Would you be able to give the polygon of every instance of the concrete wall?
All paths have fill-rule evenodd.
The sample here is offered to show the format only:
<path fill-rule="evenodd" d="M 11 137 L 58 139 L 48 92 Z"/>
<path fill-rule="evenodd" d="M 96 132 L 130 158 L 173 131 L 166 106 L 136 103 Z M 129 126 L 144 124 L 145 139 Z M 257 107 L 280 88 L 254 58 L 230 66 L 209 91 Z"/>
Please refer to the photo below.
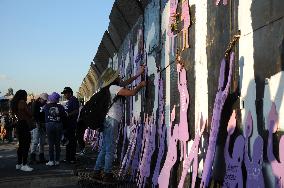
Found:
<path fill-rule="evenodd" d="M 172 39 L 169 35 L 170 5 L 171 0 L 151 0 L 143 10 L 142 15 L 138 17 L 136 22 L 122 39 L 122 43 L 106 65 L 120 70 L 122 76 L 126 78 L 135 75 L 140 64 L 146 63 L 147 67 L 147 89 L 143 89 L 134 97 L 127 99 L 125 117 L 125 123 L 129 124 L 132 117 L 138 119 L 147 114 L 157 120 L 158 100 L 158 81 L 161 76 L 164 82 L 164 107 L 165 125 L 168 129 L 167 140 L 167 146 L 170 142 L 171 130 L 171 111 L 176 105 L 176 123 L 180 123 L 181 94 L 178 88 L 178 80 L 179 76 L 175 59 L 175 52 L 177 48 L 181 49 L 184 45 L 182 41 L 184 32 L 188 32 L 189 48 L 185 48 L 181 54 L 186 72 L 187 88 L 189 95 L 189 103 L 187 113 L 187 129 L 189 136 L 186 152 L 189 156 L 191 145 L 198 129 L 201 112 L 204 119 L 208 119 L 207 125 L 201 138 L 198 165 L 198 176 L 201 178 L 210 131 L 210 126 L 212 121 L 215 97 L 217 90 L 221 61 L 230 42 L 237 31 L 241 29 L 241 36 L 238 43 L 232 49 L 235 53 L 232 81 L 228 97 L 225 102 L 221 116 L 213 167 L 211 184 L 222 184 L 226 171 L 226 164 L 224 158 L 224 148 L 227 135 L 227 124 L 234 108 L 237 112 L 237 126 L 230 145 L 230 151 L 233 150 L 233 144 L 237 136 L 243 134 L 245 122 L 249 112 L 251 113 L 253 122 L 253 132 L 249 142 L 252 149 L 255 138 L 259 135 L 263 138 L 264 142 L 263 154 L 264 158 L 263 171 L 265 184 L 268 188 L 274 185 L 274 173 L 267 158 L 268 128 L 267 119 L 273 101 L 275 103 L 277 112 L 279 116 L 279 128 L 278 133 L 282 135 L 284 127 L 284 107 L 282 103 L 284 99 L 284 55 L 284 20 L 283 16 L 284 0 L 273 0 L 269 1 L 261 0 L 256 1 L 250 0 L 242 1 L 238 0 L 230 1 L 225 5 L 216 6 L 213 0 L 189 0 L 191 25 L 187 30 L 177 32 Z M 170 187 L 176 187 L 182 172 L 183 162 L 178 159 L 172 169 L 170 179 Z M 81 86 L 82 95 L 90 94 L 85 90 L 93 90 L 90 85 L 100 76 L 93 72 L 94 75 Z M 279 135 L 274 141 L 274 153 L 278 159 Z M 181 157 L 181 139 L 177 145 L 177 156 Z M 137 56 L 142 53 L 144 59 L 135 63 Z M 191 181 L 187 177 L 185 185 L 189 185 Z M 135 87 L 138 83 L 134 82 L 129 88 Z M 179 2 L 177 10 L 180 11 L 181 2 Z M 161 164 L 163 167 L 167 151 Z M 110 36 L 115 36 L 109 29 Z M 152 167 L 150 178 L 153 174 Z M 153 157 L 153 163 L 157 162 Z"/>

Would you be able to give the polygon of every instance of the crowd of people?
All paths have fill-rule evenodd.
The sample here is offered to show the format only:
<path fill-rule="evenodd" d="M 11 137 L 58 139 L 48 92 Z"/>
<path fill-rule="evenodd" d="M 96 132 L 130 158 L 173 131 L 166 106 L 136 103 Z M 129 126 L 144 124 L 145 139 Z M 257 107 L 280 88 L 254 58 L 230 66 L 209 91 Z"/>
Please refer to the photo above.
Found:
<path fill-rule="evenodd" d="M 39 162 L 44 163 L 48 166 L 60 165 L 60 144 L 66 145 L 66 154 L 64 162 L 71 163 L 75 163 L 76 159 L 75 157 L 77 144 L 79 145 L 80 155 L 84 153 L 85 144 L 83 139 L 85 130 L 84 120 L 79 117 L 81 107 L 77 98 L 73 94 L 71 87 L 65 87 L 61 93 L 67 99 L 67 103 L 63 106 L 59 103 L 60 95 L 54 92 L 49 95 L 47 93 L 43 93 L 30 105 L 27 104 L 27 92 L 24 90 L 18 90 L 11 101 L 11 116 L 18 118 L 14 123 L 15 128 L 18 141 L 18 148 L 17 152 L 18 160 L 16 168 L 23 171 L 30 171 L 34 170 L 29 165 L 36 161 L 37 155 L 37 148 L 39 148 L 38 154 L 39 158 Z M 112 173 L 118 134 L 119 126 L 123 116 L 122 112 L 125 97 L 136 95 L 139 90 L 146 86 L 146 81 L 141 81 L 136 87 L 126 87 L 138 78 L 140 79 L 146 68 L 142 66 L 136 75 L 124 81 L 119 75 L 119 72 L 109 68 L 101 75 L 101 88 L 108 87 L 110 95 L 111 104 L 108 109 L 108 112 L 105 118 L 102 133 L 102 143 L 94 169 L 94 178 L 100 179 L 104 181 L 111 181 L 115 178 Z M 44 155 L 44 146 L 47 135 L 49 150 L 49 159 L 47 162 Z M 31 162 L 28 166 L 28 155 L 30 149 L 30 156 Z"/>
<path fill-rule="evenodd" d="M 65 87 L 61 93 L 68 100 L 64 106 L 59 103 L 60 97 L 59 93 L 54 92 L 49 95 L 45 93 L 40 94 L 38 98 L 27 105 L 27 92 L 24 90 L 18 90 L 11 101 L 10 108 L 11 106 L 11 111 L 9 115 L 4 115 L 2 119 L 4 123 L 7 137 L 10 143 L 14 140 L 12 135 L 13 129 L 18 140 L 18 144 L 17 155 L 18 159 L 16 167 L 17 170 L 27 171 L 31 171 L 34 169 L 30 166 L 36 162 L 44 163 L 48 166 L 55 166 L 60 164 L 60 159 L 61 145 L 66 145 L 66 154 L 63 162 L 72 164 L 76 162 L 76 157 L 75 159 L 76 152 L 77 140 L 81 140 L 77 143 L 79 143 L 82 155 L 84 151 L 84 145 L 82 146 L 81 139 L 76 139 L 83 136 L 82 131 L 76 134 L 80 104 L 77 98 L 73 94 L 73 90 L 69 87 Z M 46 142 L 46 137 L 48 142 L 48 148 L 49 152 L 48 160 L 46 160 L 44 153 L 44 146 Z M 8 127 L 6 123 L 8 119 L 11 119 Z M 30 159 L 28 162 L 28 156 L 30 150 Z M 12 117 L 16 117 L 14 121 Z M 81 122 L 79 126 L 83 126 Z M 12 129 L 8 129 L 9 125 Z"/>

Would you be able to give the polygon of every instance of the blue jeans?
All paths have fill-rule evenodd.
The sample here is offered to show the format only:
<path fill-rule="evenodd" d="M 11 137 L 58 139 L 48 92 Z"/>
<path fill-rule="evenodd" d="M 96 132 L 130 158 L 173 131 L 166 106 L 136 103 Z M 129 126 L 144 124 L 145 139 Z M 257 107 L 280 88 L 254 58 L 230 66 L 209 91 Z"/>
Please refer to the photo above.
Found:
<path fill-rule="evenodd" d="M 51 123 L 46 123 L 46 128 L 48 140 L 49 146 L 49 161 L 54 161 L 54 147 L 55 145 L 55 150 L 56 154 L 55 161 L 59 161 L 60 157 L 60 141 L 62 133 L 62 125 L 61 123 L 49 122 Z"/>
<path fill-rule="evenodd" d="M 109 117 L 108 116 L 105 120 L 104 124 L 103 137 L 102 147 L 100 151 L 96 162 L 95 169 L 96 170 L 104 170 L 104 173 L 111 173 L 112 171 L 112 165 L 114 158 L 116 145 L 116 141 L 118 136 L 118 131 L 119 123 L 116 119 Z"/>
<path fill-rule="evenodd" d="M 36 123 L 36 128 L 35 128 L 31 131 L 32 133 L 32 140 L 31 149 L 31 153 L 35 153 L 37 149 L 39 143 L 39 153 L 44 153 L 45 136 L 46 132 L 45 131 L 45 123 Z"/>

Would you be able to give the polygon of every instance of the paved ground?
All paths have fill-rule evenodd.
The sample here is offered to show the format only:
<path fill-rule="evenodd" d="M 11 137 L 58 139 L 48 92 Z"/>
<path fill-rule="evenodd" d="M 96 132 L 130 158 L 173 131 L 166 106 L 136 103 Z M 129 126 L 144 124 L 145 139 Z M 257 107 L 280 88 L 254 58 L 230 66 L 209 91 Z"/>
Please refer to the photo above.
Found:
<path fill-rule="evenodd" d="M 60 166 L 54 167 L 49 167 L 44 164 L 37 164 L 31 166 L 35 170 L 31 172 L 25 172 L 15 169 L 17 159 L 16 152 L 16 146 L 17 148 L 16 141 L 10 144 L 6 143 L 0 143 L 0 187 L 3 188 L 36 188 L 57 188 L 55 187 L 61 188 L 65 187 L 71 188 L 75 188 L 79 187 L 78 184 L 78 178 L 74 175 L 76 171 L 77 167 L 80 162 L 75 165 L 61 163 Z M 62 154 L 61 159 L 65 159 L 64 158 L 65 151 L 63 146 L 62 148 Z M 45 155 L 47 152 L 47 145 L 45 148 Z M 48 155 L 46 155 L 47 159 Z"/>

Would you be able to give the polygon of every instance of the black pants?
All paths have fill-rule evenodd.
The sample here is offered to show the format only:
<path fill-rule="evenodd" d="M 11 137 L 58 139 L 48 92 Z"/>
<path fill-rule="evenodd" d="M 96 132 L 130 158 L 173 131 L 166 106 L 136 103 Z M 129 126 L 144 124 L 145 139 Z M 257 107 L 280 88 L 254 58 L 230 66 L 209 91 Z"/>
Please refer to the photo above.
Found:
<path fill-rule="evenodd" d="M 26 165 L 27 163 L 28 154 L 31 141 L 31 134 L 29 128 L 29 126 L 26 121 L 22 120 L 16 124 L 17 135 L 19 143 L 19 146 L 17 152 L 18 160 L 18 164 L 21 164 Z"/>
<path fill-rule="evenodd" d="M 66 138 L 70 141 L 69 142 L 66 146 L 66 160 L 69 161 L 75 161 L 76 147 L 76 141 L 75 132 L 75 128 L 71 128 L 67 129 L 65 134 Z"/>
<path fill-rule="evenodd" d="M 84 137 L 84 133 L 86 129 L 86 127 L 83 121 L 79 121 L 77 125 L 76 132 L 76 137 L 79 147 L 80 151 L 82 151 L 85 147 Z"/>

